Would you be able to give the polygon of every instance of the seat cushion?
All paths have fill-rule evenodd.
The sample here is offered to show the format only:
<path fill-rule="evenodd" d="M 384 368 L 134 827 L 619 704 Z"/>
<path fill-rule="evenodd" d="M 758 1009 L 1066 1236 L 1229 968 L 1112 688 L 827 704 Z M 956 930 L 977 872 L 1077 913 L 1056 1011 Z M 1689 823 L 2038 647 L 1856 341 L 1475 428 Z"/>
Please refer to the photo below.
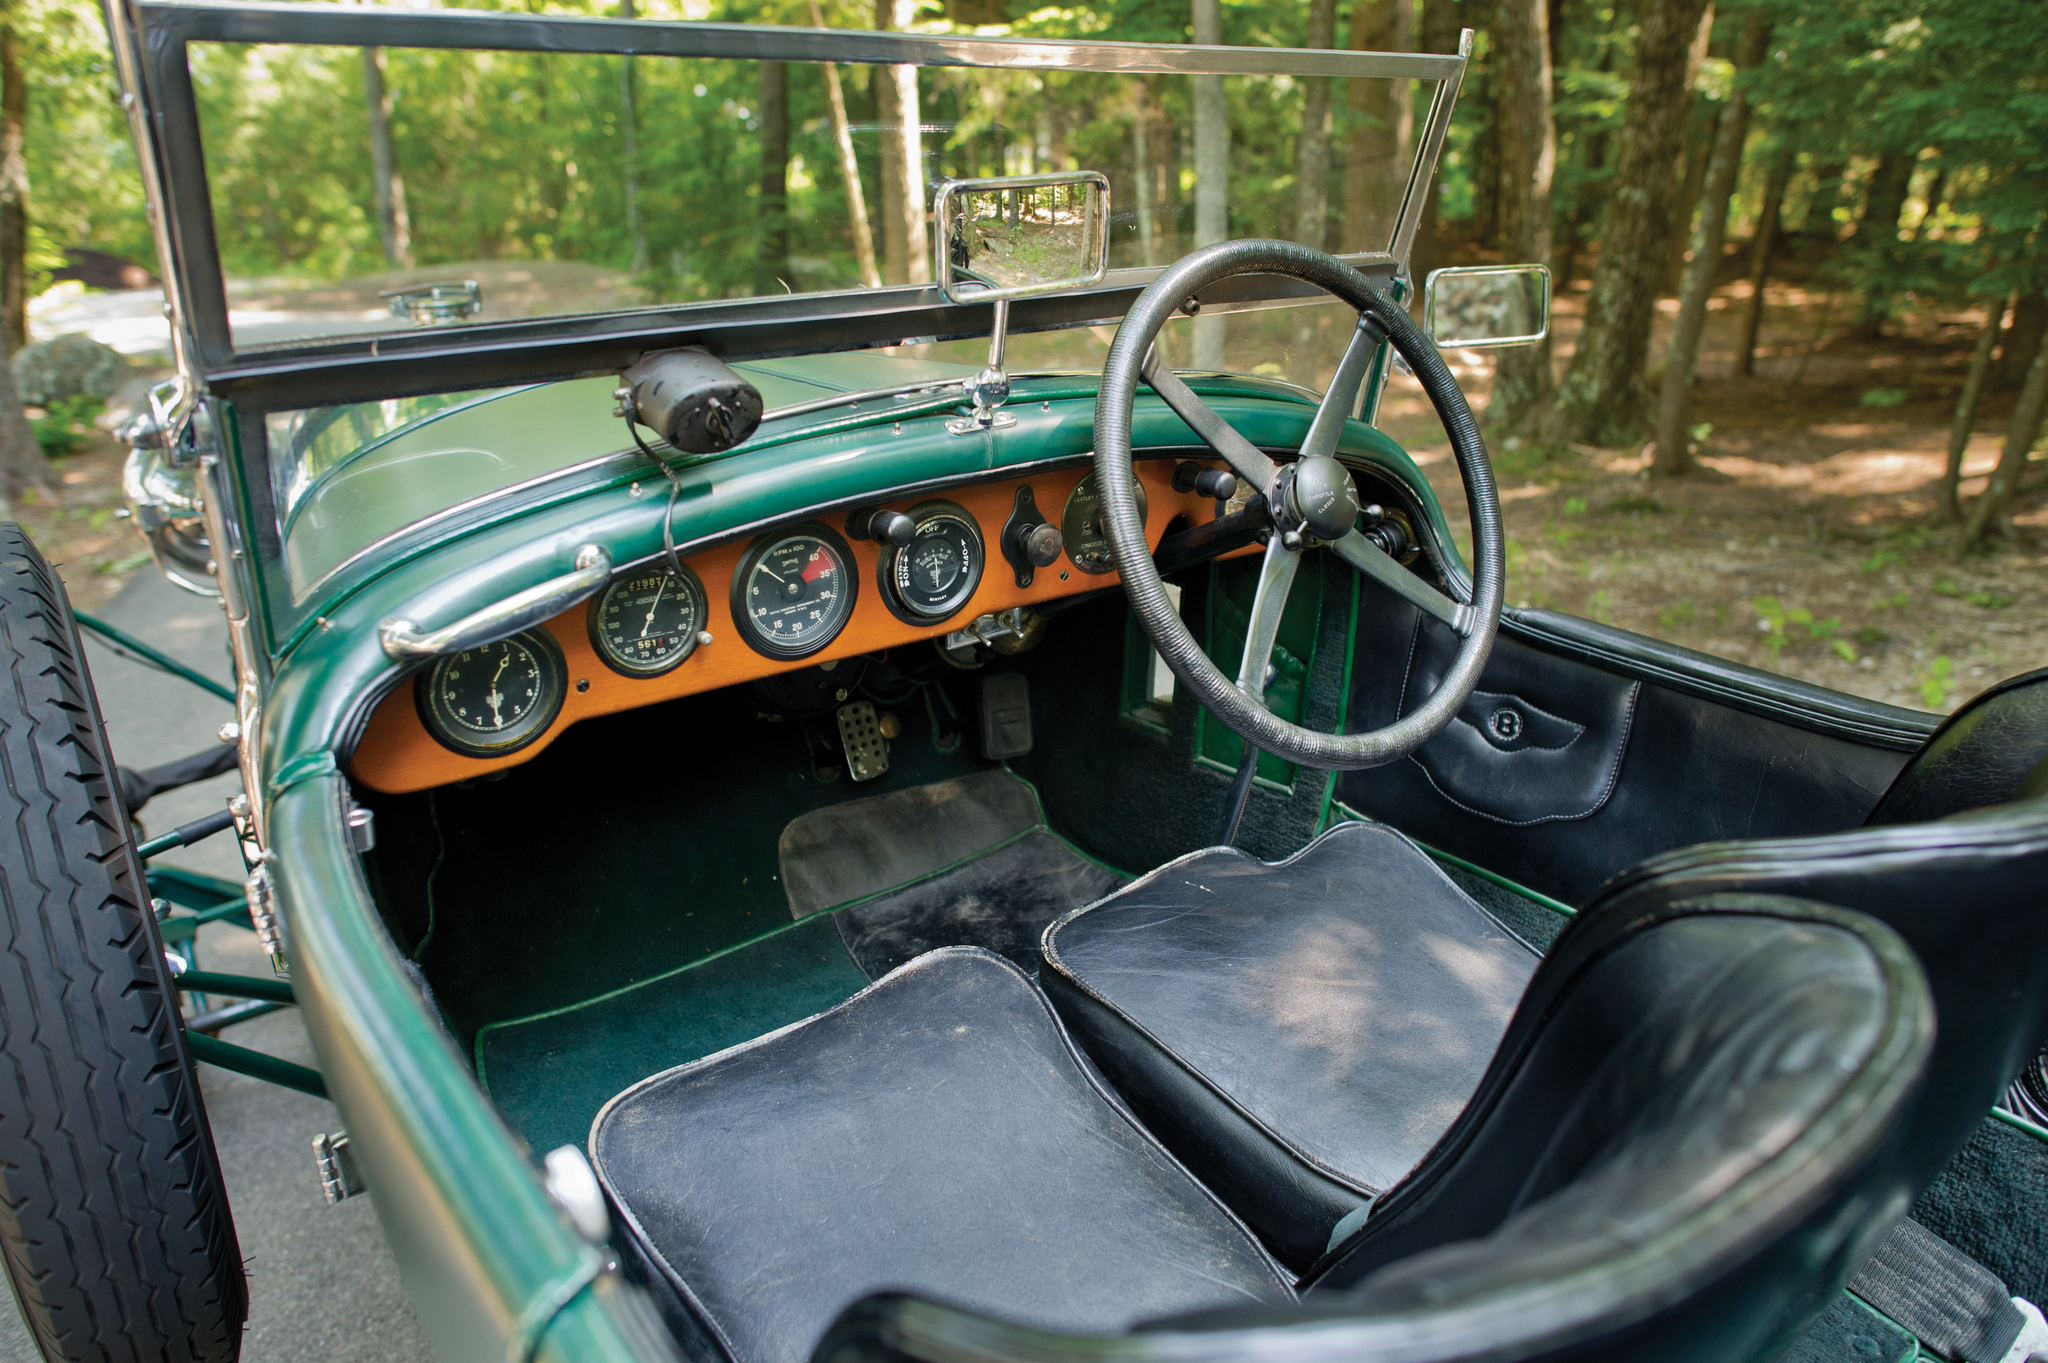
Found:
<path fill-rule="evenodd" d="M 671 1321 L 741 1363 L 801 1363 L 843 1306 L 877 1290 L 913 1291 L 1039 1328 L 1117 1333 L 1144 1319 L 1202 1307 L 1292 1301 L 1290 1282 L 1245 1229 L 1091 1079 L 1038 990 L 1008 961 L 976 948 L 947 948 L 918 958 L 838 1007 L 768 1036 L 644 1081 L 611 1101 L 594 1122 L 589 1149 L 648 1276 L 671 1289 Z"/>
<path fill-rule="evenodd" d="M 1454 1120 L 1484 1071 L 1539 958 L 1480 907 L 1409 840 L 1383 824 L 1338 824 L 1284 863 L 1265 863 L 1230 848 L 1209 849 L 1176 861 L 1047 929 L 1041 981 L 1073 1033 L 1150 1129 L 1254 1228 L 1284 1263 L 1305 1268 L 1324 1251 L 1338 1222 L 1400 1179 Z"/>

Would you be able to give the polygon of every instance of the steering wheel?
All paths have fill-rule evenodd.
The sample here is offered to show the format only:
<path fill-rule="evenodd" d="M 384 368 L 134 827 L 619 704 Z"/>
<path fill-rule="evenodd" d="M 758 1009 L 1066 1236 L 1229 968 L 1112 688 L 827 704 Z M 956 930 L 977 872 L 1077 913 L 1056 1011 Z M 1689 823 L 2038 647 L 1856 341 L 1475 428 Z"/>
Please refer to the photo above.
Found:
<path fill-rule="evenodd" d="M 1358 769 L 1389 763 L 1415 750 L 1447 725 L 1475 688 L 1497 631 L 1504 588 L 1503 523 L 1486 450 L 1467 402 L 1434 345 L 1399 305 L 1356 270 L 1322 251 L 1278 240 L 1237 240 L 1197 250 L 1163 272 L 1136 300 L 1117 332 L 1104 368 L 1095 417 L 1095 462 L 1104 527 L 1132 607 L 1167 666 L 1203 706 L 1249 744 L 1240 785 L 1256 748 L 1316 769 Z M 1263 703 L 1268 663 L 1290 587 L 1304 552 L 1321 545 L 1457 632 L 1463 641 L 1440 686 L 1417 710 L 1381 729 L 1352 734 L 1325 734 L 1279 719 Z M 1236 431 L 1154 355 L 1153 341 L 1166 320 L 1198 291 L 1230 277 L 1256 273 L 1283 275 L 1315 285 L 1358 310 L 1359 322 L 1295 460 L 1278 464 Z M 1234 684 L 1209 660 L 1169 601 L 1153 561 L 1135 499 L 1131 435 L 1136 386 L 1140 378 L 1262 498 L 1272 521 L 1242 658 Z M 1467 495 L 1473 533 L 1475 580 L 1470 604 L 1455 602 L 1404 569 L 1356 526 L 1360 506 L 1351 474 L 1333 455 L 1374 353 L 1384 339 L 1409 363 L 1448 433 Z"/>

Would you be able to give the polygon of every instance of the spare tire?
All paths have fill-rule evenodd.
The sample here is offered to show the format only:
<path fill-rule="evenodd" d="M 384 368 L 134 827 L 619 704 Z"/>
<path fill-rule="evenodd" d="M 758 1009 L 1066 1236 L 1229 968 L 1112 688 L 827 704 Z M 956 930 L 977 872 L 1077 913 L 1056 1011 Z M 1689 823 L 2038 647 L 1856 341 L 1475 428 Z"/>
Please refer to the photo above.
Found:
<path fill-rule="evenodd" d="M 61 582 L 19 526 L 0 522 L 0 1255 L 29 1330 L 46 1360 L 235 1360 L 248 1298 L 238 1245 L 215 1151 L 77 629 Z"/>

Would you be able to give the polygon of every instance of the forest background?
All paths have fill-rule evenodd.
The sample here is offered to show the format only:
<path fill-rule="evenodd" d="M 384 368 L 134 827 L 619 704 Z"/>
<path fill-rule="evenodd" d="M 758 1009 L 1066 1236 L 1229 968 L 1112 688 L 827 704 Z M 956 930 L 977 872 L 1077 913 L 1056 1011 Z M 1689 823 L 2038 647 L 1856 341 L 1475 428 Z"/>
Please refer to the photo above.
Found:
<path fill-rule="evenodd" d="M 1304 0 L 1116 0 L 1096 6 L 1028 8 L 1028 0 L 641 0 L 640 16 L 1134 40 L 1447 51 L 1472 27 L 1477 46 L 1411 264 L 1545 260 L 1554 272 L 1560 326 L 1552 345 L 1462 364 L 1486 416 L 1510 510 L 1512 599 L 1557 606 L 1887 699 L 1948 709 L 1976 678 L 2048 661 L 2036 554 L 2042 478 L 2029 467 L 2048 397 L 2048 53 L 2033 0 Z M 437 260 L 596 260 L 628 270 L 651 297 L 713 296 L 922 277 L 921 231 L 883 145 L 858 196 L 829 169 L 833 128 L 885 126 L 911 100 L 931 119 L 945 104 L 942 72 L 902 90 L 870 68 L 844 67 L 836 98 L 817 68 L 762 64 L 742 88 L 693 94 L 744 123 L 748 137 L 633 141 L 633 79 L 551 85 L 531 72 L 413 65 L 387 83 L 387 56 L 303 49 L 259 83 L 199 80 L 209 119 L 238 130 L 213 186 L 229 273 L 249 279 L 338 278 Z M 75 0 L 11 0 L 0 8 L 0 336 L 11 355 L 29 339 L 29 304 L 89 250 L 154 270 L 154 250 L 98 8 Z M 1351 245 L 1371 143 L 1413 136 L 1414 111 L 1349 100 L 1305 79 L 1229 113 L 1229 230 Z M 1154 214 L 1200 217 L 1199 99 L 1101 103 L 1049 79 L 1021 125 L 1026 169 L 1139 164 Z M 52 472 L 7 401 L 0 409 L 0 494 L 102 514 L 112 502 L 105 466 Z M 1455 513 L 1458 489 L 1414 400 L 1391 396 L 1386 423 L 1422 456 Z M 729 204 L 711 234 L 681 241 L 662 194 Z M 635 0 L 530 7 L 633 17 Z M 449 128 L 492 151 L 465 159 Z"/>

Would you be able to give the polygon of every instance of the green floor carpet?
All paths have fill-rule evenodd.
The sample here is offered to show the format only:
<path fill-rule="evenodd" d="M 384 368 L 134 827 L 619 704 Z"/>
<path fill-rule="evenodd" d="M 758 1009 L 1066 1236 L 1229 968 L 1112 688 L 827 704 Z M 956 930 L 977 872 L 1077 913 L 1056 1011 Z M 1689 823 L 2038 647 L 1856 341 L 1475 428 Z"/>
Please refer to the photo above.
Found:
<path fill-rule="evenodd" d="M 477 1074 L 501 1112 L 538 1154 L 567 1143 L 583 1147 L 593 1118 L 605 1102 L 638 1080 L 727 1048 L 832 1007 L 865 987 L 868 981 L 849 956 L 829 915 L 821 914 L 665 976 L 573 1006 L 484 1027 L 476 1038 Z"/>

